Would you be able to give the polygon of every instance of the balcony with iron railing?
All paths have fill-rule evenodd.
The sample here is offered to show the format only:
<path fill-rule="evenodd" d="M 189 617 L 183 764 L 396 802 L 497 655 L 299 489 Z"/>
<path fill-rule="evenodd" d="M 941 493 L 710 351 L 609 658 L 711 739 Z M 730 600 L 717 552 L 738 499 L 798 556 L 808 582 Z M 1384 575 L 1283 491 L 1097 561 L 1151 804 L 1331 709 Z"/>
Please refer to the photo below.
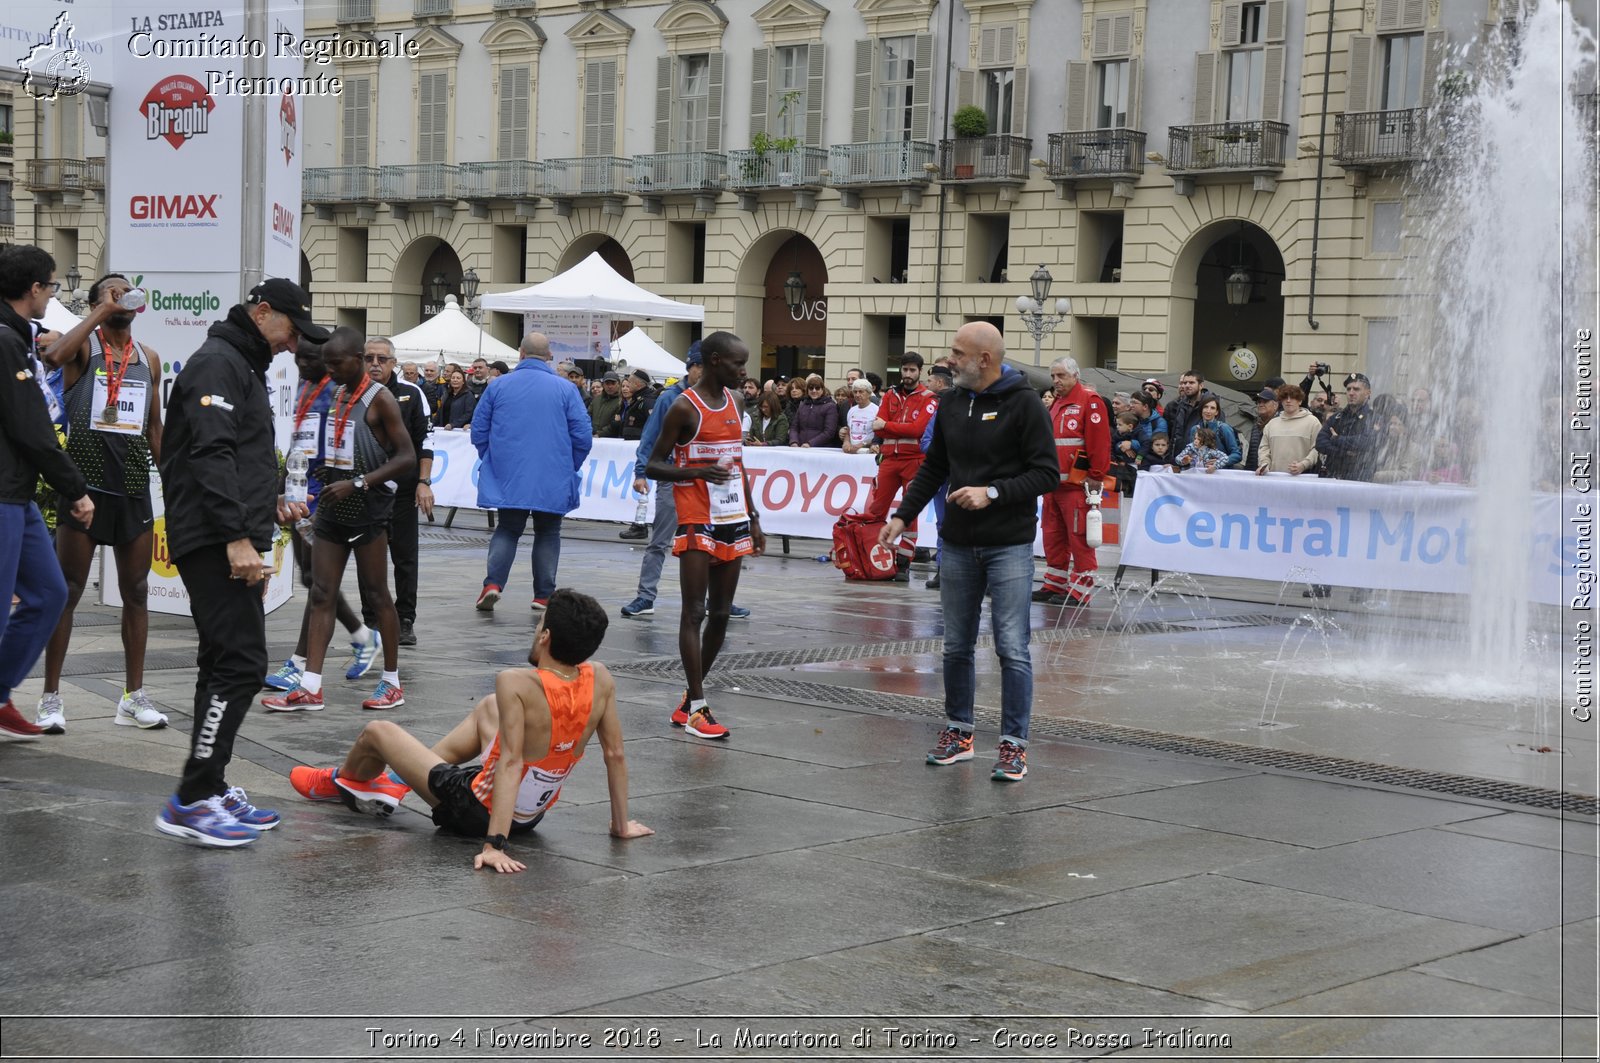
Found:
<path fill-rule="evenodd" d="M 1032 147 L 1032 139 L 1008 134 L 993 134 L 984 136 L 941 140 L 938 175 L 940 182 L 960 184 L 1018 184 L 1026 182 Z"/>
<path fill-rule="evenodd" d="M 801 146 L 786 150 L 736 149 L 728 153 L 729 172 L 729 187 L 742 192 L 790 188 L 815 188 L 822 183 L 821 175 L 827 164 L 827 152 L 818 147 Z"/>
<path fill-rule="evenodd" d="M 1081 180 L 1094 179 L 1137 178 L 1144 170 L 1146 136 L 1145 132 L 1122 128 L 1101 129 L 1055 133 L 1050 135 L 1045 174 L 1053 179 Z"/>
<path fill-rule="evenodd" d="M 37 159 L 28 161 L 25 184 L 30 191 L 41 193 L 77 194 L 86 189 L 100 189 L 104 187 L 105 175 L 104 158 L 86 160 L 68 159 Z"/>
<path fill-rule="evenodd" d="M 706 151 L 683 151 L 650 154 L 633 157 L 633 189 L 641 196 L 657 196 L 667 194 L 694 194 L 720 190 L 729 171 L 729 159 L 726 153 Z"/>
<path fill-rule="evenodd" d="M 453 0 L 413 0 L 413 18 L 450 18 L 453 14 Z"/>
<path fill-rule="evenodd" d="M 350 25 L 371 23 L 375 21 L 375 0 L 336 0 L 335 22 L 340 25 Z"/>
<path fill-rule="evenodd" d="M 457 165 L 457 191 L 461 198 L 471 200 L 527 200 L 537 198 L 541 193 L 542 164 L 526 160 L 507 160 L 487 162 L 463 163 Z"/>
<path fill-rule="evenodd" d="M 932 179 L 928 169 L 934 161 L 936 148 L 930 141 L 895 140 L 880 142 L 837 144 L 830 147 L 828 166 L 830 182 L 836 187 L 849 187 L 926 185 Z"/>
<path fill-rule="evenodd" d="M 10 138 L 0 142 L 0 158 L 12 158 L 14 151 L 14 144 Z"/>
<path fill-rule="evenodd" d="M 379 196 L 384 201 L 394 203 L 433 202 L 452 201 L 458 198 L 457 185 L 457 167 L 451 164 L 433 163 L 387 165 L 380 168 Z"/>
<path fill-rule="evenodd" d="M 1378 169 L 1421 161 L 1425 156 L 1424 131 L 1424 110 L 1410 109 L 1346 113 L 1335 115 L 1337 142 L 1336 162 L 1345 169 Z"/>
<path fill-rule="evenodd" d="M 1168 171 L 1175 173 L 1201 173 L 1225 171 L 1252 172 L 1282 169 L 1285 165 L 1289 126 L 1280 122 L 1257 120 L 1169 127 Z"/>
<path fill-rule="evenodd" d="M 537 6 L 536 0 L 493 0 L 492 6 L 495 11 L 500 12 L 526 9 L 530 15 L 534 13 Z"/>
<path fill-rule="evenodd" d="M 304 169 L 302 176 L 302 195 L 305 202 L 313 204 L 374 204 L 379 200 L 380 168 L 371 166 L 338 166 Z"/>
<path fill-rule="evenodd" d="M 627 195 L 629 188 L 627 180 L 631 173 L 631 160 L 621 156 L 602 155 L 552 159 L 543 161 L 545 195 L 560 200 L 621 197 Z"/>

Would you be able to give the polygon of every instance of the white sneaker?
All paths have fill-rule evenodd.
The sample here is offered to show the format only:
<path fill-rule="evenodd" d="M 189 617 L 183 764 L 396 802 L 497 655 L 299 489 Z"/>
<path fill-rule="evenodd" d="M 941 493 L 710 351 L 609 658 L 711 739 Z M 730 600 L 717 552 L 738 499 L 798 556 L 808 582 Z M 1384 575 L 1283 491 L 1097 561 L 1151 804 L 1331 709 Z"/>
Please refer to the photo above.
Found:
<path fill-rule="evenodd" d="M 64 702 L 59 692 L 53 693 L 45 692 L 39 699 L 35 723 L 47 734 L 63 734 L 65 730 Z"/>
<path fill-rule="evenodd" d="M 157 710 L 141 687 L 131 693 L 125 692 L 119 702 L 115 717 L 115 723 L 120 726 L 136 726 L 142 729 L 159 729 L 168 726 L 168 717 Z"/>

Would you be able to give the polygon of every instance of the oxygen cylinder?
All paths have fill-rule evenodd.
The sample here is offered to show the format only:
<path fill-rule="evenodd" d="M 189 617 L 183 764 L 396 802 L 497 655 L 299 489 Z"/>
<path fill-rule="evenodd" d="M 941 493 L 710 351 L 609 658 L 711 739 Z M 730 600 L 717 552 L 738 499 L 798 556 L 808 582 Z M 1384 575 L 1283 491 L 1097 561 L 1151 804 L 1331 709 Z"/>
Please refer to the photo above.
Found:
<path fill-rule="evenodd" d="M 1103 521 L 1100 506 L 1102 494 L 1098 484 L 1087 484 L 1086 489 L 1086 496 L 1088 507 L 1085 517 L 1085 541 L 1090 548 L 1098 549 L 1103 543 Z"/>

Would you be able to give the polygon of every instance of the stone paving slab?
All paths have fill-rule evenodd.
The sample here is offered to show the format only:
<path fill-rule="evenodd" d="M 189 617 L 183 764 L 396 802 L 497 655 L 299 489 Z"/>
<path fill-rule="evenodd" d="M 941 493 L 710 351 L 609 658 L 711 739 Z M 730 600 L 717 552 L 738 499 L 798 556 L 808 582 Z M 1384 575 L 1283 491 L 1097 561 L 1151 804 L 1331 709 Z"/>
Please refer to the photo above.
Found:
<path fill-rule="evenodd" d="M 1406 967 L 1508 938 L 1504 932 L 1211 875 L 1131 888 L 942 932 L 940 936 L 1220 1003 L 1254 1011 L 1354 980 Z"/>
<path fill-rule="evenodd" d="M 1238 878 L 1410 912 L 1526 934 L 1592 915 L 1596 910 L 1593 863 L 1563 862 L 1560 852 L 1436 830 L 1420 830 L 1277 858 L 1223 872 Z"/>

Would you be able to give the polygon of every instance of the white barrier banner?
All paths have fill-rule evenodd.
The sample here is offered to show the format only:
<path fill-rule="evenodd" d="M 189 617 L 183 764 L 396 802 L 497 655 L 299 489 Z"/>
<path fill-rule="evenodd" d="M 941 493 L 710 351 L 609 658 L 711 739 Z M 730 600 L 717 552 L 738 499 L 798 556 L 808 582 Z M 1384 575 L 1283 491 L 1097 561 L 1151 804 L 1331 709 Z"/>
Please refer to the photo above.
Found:
<path fill-rule="evenodd" d="M 151 612 L 190 616 L 189 596 L 170 554 L 160 476 L 152 469 L 150 485 L 154 518 L 151 569 L 147 579 L 147 607 Z M 288 528 L 276 527 L 274 531 L 273 548 L 264 556 L 275 572 L 260 584 L 265 612 L 270 613 L 291 600 L 297 580 Z M 101 604 L 117 608 L 123 606 L 114 554 L 108 546 L 99 550 L 101 561 Z"/>
<path fill-rule="evenodd" d="M 1273 474 L 1263 477 L 1240 472 L 1141 475 L 1123 527 L 1123 563 L 1153 569 L 1277 581 L 1289 579 L 1351 587 L 1440 592 L 1469 592 L 1474 519 L 1478 496 L 1473 488 L 1415 483 L 1384 485 Z M 1505 551 L 1507 563 L 1528 563 L 1531 598 L 1548 604 L 1559 601 L 1561 572 L 1575 546 L 1564 536 L 1559 497 L 1534 495 L 1531 514 L 1532 542 L 1488 545 L 1488 549 Z"/>

